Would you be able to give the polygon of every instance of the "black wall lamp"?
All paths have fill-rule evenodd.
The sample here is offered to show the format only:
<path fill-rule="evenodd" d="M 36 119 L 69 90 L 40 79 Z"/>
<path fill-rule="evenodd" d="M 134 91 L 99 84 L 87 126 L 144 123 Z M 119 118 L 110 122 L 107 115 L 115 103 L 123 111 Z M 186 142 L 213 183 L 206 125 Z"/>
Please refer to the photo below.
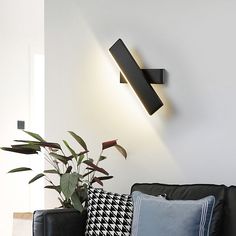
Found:
<path fill-rule="evenodd" d="M 112 46 L 109 50 L 112 55 L 116 61 L 121 70 L 120 78 L 121 82 L 128 82 L 132 87 L 146 109 L 149 114 L 151 115 L 156 111 L 163 106 L 163 103 L 150 84 L 150 83 L 157 84 L 163 84 L 164 82 L 163 77 L 164 69 L 140 69 L 137 63 L 131 54 L 122 40 L 118 39 Z"/>

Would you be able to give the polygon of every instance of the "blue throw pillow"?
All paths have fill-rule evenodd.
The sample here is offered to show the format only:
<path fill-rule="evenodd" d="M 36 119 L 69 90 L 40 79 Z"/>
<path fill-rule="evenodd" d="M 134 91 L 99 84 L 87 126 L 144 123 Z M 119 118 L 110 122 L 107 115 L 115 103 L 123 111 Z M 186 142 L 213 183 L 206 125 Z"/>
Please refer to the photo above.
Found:
<path fill-rule="evenodd" d="M 141 193 L 142 192 L 134 191 L 132 195 L 134 207 L 132 227 L 131 236 L 153 236 L 157 235 L 160 236 L 209 236 L 209 231 L 215 200 L 214 196 L 210 196 L 203 198 L 199 200 L 167 200 L 160 196 L 157 197 Z"/>

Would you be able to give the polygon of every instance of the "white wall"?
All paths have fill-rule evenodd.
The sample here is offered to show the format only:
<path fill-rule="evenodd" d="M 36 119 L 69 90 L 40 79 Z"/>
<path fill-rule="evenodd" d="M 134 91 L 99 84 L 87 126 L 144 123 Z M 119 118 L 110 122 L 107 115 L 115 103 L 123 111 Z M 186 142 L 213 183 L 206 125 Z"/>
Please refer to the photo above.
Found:
<path fill-rule="evenodd" d="M 233 175 L 236 165 L 235 131 L 236 109 L 234 105 L 236 98 L 236 78 L 235 64 L 236 46 L 235 11 L 236 1 L 211 0 L 189 1 L 185 0 L 175 1 L 168 0 L 128 1 L 100 0 L 99 2 L 90 0 L 51 0 L 46 2 L 46 31 L 45 35 L 46 51 L 46 137 L 58 139 L 65 138 L 66 130 L 74 130 L 86 139 L 93 152 L 97 152 L 101 141 L 118 138 L 120 143 L 126 147 L 129 155 L 126 162 L 112 152 L 113 158 L 105 165 L 115 177 L 113 181 L 107 182 L 106 188 L 114 191 L 129 192 L 130 186 L 136 182 L 197 183 L 213 183 L 236 184 L 236 180 Z M 128 86 L 119 83 L 119 71 L 108 51 L 109 47 L 119 38 L 122 38 L 142 66 L 149 68 L 166 68 L 168 80 L 166 85 L 154 86 L 166 105 L 151 117 L 146 113 Z M 47 192 L 46 199 L 48 206 L 55 206 L 55 199 Z"/>
<path fill-rule="evenodd" d="M 0 80 L 1 84 L 0 89 L 0 105 L 1 109 L 0 136 L 0 146 L 7 146 L 11 144 L 13 139 L 21 139 L 24 137 L 21 132 L 16 129 L 17 120 L 26 120 L 26 129 L 29 129 L 32 122 L 30 118 L 31 108 L 30 110 L 31 78 L 32 69 L 31 66 L 31 57 L 35 51 L 43 53 L 43 0 L 32 1 L 30 0 L 1 0 L 0 15 Z M 13 212 L 22 211 L 29 211 L 36 207 L 32 205 L 31 190 L 27 183 L 33 174 L 5 174 L 11 169 L 21 166 L 30 165 L 30 159 L 24 156 L 20 156 L 1 151 L 0 154 L 0 183 L 1 187 L 0 202 L 0 235 L 9 236 L 11 235 L 12 228 Z"/>

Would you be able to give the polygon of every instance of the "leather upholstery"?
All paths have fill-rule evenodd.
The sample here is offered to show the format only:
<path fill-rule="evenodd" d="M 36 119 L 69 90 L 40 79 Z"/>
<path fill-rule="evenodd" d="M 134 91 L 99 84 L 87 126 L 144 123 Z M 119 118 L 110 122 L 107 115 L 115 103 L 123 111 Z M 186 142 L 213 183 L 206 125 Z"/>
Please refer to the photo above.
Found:
<path fill-rule="evenodd" d="M 224 211 L 223 221 L 224 221 L 223 229 L 224 229 L 222 236 L 236 236 L 236 186 L 232 186 L 227 189 L 227 195 L 225 200 Z"/>
<path fill-rule="evenodd" d="M 214 195 L 216 199 L 216 203 L 214 211 L 214 217 L 212 220 L 211 235 L 218 236 L 236 236 L 236 186 L 227 187 L 224 185 L 210 185 L 204 184 L 182 185 L 169 185 L 156 183 L 152 184 L 141 183 L 141 184 L 133 184 L 131 191 L 135 190 L 156 196 L 160 194 L 166 193 L 169 199 L 193 199 L 199 199 L 209 195 Z M 53 210 L 43 210 L 34 212 L 33 223 L 33 236 L 84 236 L 87 216 L 87 212 L 79 213 L 78 211 L 71 209 L 55 209 Z"/>
<path fill-rule="evenodd" d="M 86 222 L 87 217 L 86 212 L 80 213 L 76 210 L 72 209 L 52 209 L 50 210 L 42 210 L 36 211 L 34 212 L 33 221 L 33 236 L 84 236 L 85 232 L 85 228 Z"/>

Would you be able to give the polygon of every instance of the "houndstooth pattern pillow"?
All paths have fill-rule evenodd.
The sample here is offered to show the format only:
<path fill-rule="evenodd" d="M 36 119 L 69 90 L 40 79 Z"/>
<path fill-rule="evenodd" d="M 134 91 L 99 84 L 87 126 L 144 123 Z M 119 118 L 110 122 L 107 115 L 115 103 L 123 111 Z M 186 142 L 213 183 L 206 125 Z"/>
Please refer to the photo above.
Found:
<path fill-rule="evenodd" d="M 132 199 L 130 195 L 122 194 L 118 194 L 104 191 L 103 189 L 97 189 L 90 187 L 88 190 L 88 209 L 87 207 L 88 216 L 85 235 L 88 236 L 129 236 L 131 232 L 132 218 L 133 210 L 133 206 Z"/>

